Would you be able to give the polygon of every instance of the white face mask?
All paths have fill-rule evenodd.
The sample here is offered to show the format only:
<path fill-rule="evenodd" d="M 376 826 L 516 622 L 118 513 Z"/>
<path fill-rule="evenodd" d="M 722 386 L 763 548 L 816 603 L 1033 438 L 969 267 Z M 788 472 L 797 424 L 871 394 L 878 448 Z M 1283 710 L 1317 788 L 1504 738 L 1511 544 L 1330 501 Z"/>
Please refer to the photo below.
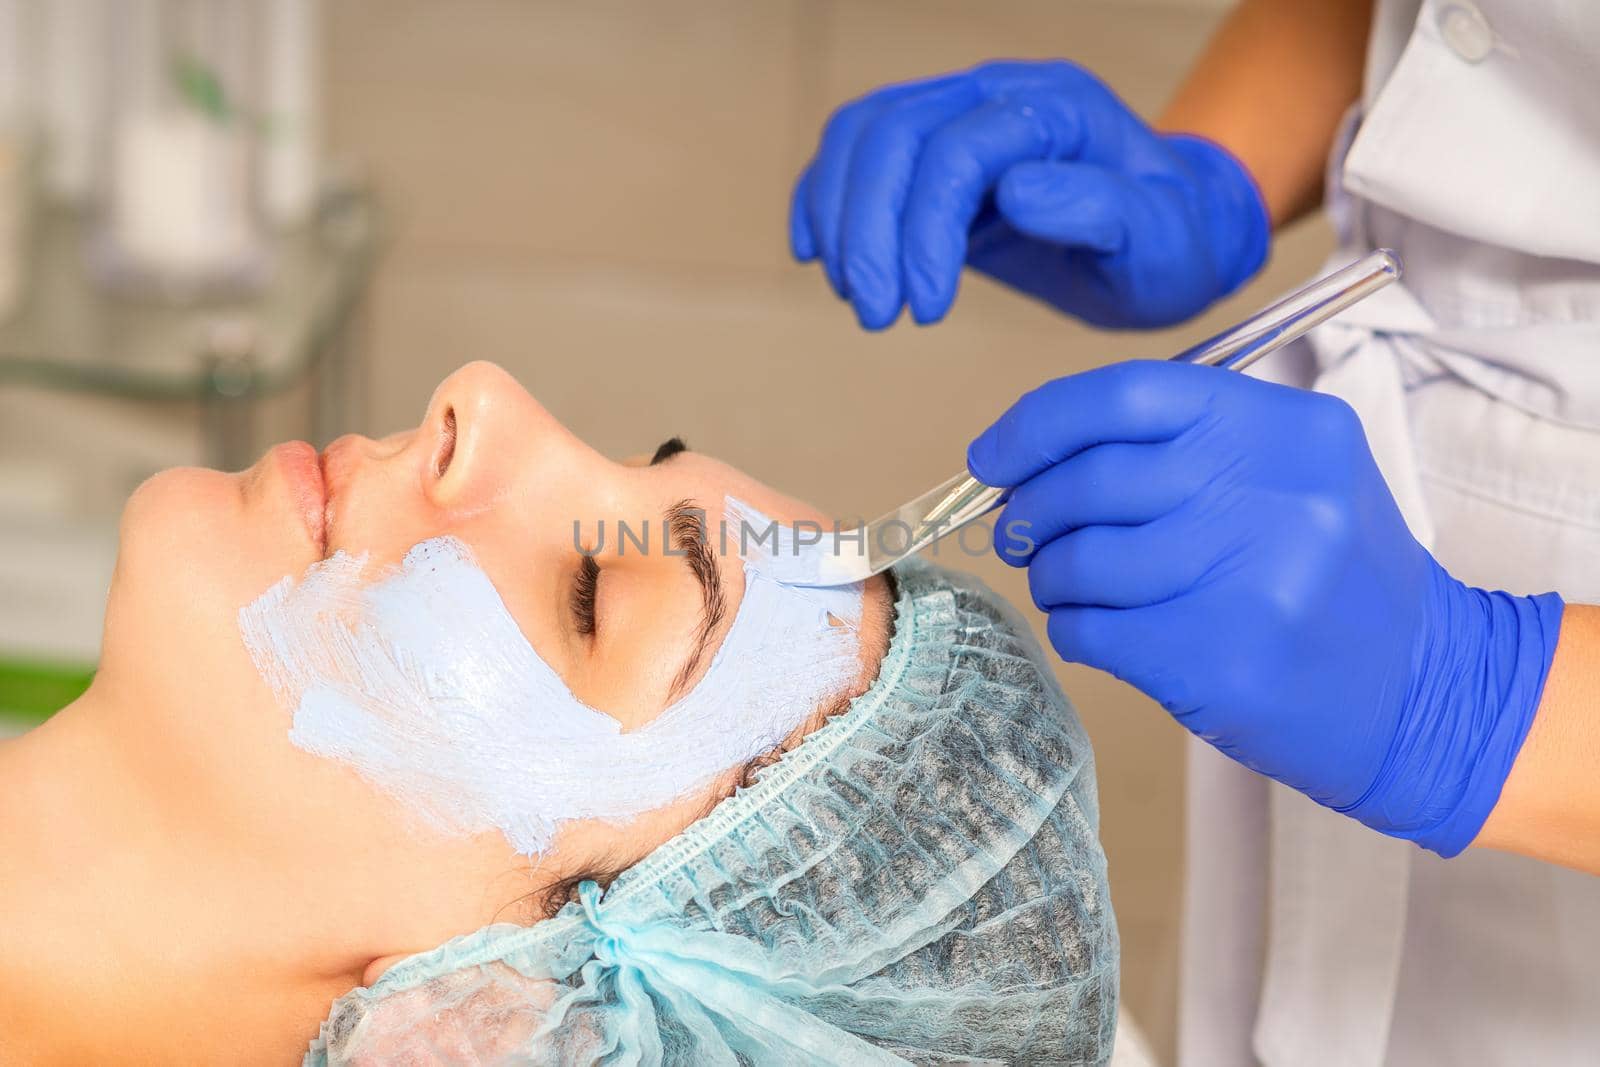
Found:
<path fill-rule="evenodd" d="M 365 779 L 409 804 L 437 829 L 463 835 L 498 829 L 520 853 L 544 852 L 562 822 L 579 819 L 622 820 L 666 805 L 781 743 L 827 699 L 843 691 L 858 673 L 860 586 L 818 590 L 790 587 L 774 577 L 783 561 L 753 553 L 744 560 L 746 591 L 729 632 L 701 682 L 646 726 L 624 734 L 617 719 L 580 702 L 528 643 L 493 585 L 462 542 L 445 536 L 418 543 L 397 568 L 367 575 L 366 558 L 340 552 L 310 568 L 297 584 L 287 577 L 240 611 L 239 628 L 257 668 L 293 717 L 290 740 L 304 751 L 350 763 Z M 767 529 L 771 520 L 729 499 L 729 537 L 739 542 L 739 521 Z M 773 556 L 794 555 L 793 531 L 780 527 Z"/>

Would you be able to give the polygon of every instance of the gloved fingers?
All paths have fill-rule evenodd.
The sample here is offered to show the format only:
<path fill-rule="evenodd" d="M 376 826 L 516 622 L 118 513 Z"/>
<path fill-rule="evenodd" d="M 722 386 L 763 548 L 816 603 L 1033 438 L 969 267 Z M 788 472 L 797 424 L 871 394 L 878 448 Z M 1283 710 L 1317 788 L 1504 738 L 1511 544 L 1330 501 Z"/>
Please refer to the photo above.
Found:
<path fill-rule="evenodd" d="M 1205 473 L 1192 464 L 1182 463 L 1170 444 L 1111 443 L 1093 446 L 1037 474 L 1015 488 L 994 529 L 995 548 L 1004 561 L 1016 567 L 1028 564 L 1038 548 L 1077 528 L 1094 525 L 1129 526 L 1145 523 L 1169 513 L 1196 492 Z"/>
<path fill-rule="evenodd" d="M 1036 606 L 1043 610 L 1072 606 L 1134 608 L 1173 600 L 1196 586 L 1215 561 L 1203 533 L 1193 530 L 1192 525 L 1170 515 L 1141 526 L 1090 526 L 1078 528 L 1041 546 L 1029 566 L 1029 589 Z"/>
<path fill-rule="evenodd" d="M 903 210 L 924 141 L 933 131 L 979 102 L 974 81 L 962 79 L 931 87 L 882 107 L 861 131 L 851 159 L 838 240 L 843 276 L 853 305 L 864 328 L 881 329 L 894 321 L 903 302 L 901 250 L 901 231 Z"/>
<path fill-rule="evenodd" d="M 1094 606 L 1063 606 L 1049 610 L 1046 631 L 1050 644 L 1065 661 L 1084 664 L 1110 673 L 1124 681 L 1133 681 L 1127 676 L 1122 662 L 1129 649 L 1135 647 L 1135 637 L 1143 638 L 1145 629 L 1141 622 L 1140 613 L 1152 610 L 1147 608 L 1117 608 Z"/>
<path fill-rule="evenodd" d="M 1016 164 L 1001 176 L 995 192 L 996 206 L 1002 217 L 1020 232 L 1040 240 L 1102 254 L 1118 253 L 1127 243 L 1129 206 L 1144 195 L 1136 181 L 1109 169 L 1088 163 L 1032 161 Z"/>
<path fill-rule="evenodd" d="M 953 76 L 945 76 L 884 87 L 848 103 L 836 110 L 825 125 L 817 151 L 808 169 L 806 208 L 810 231 L 830 284 L 841 299 L 848 298 L 847 284 L 843 276 L 839 242 L 841 217 L 852 160 L 861 132 L 877 114 L 901 100 L 952 80 Z"/>
<path fill-rule="evenodd" d="M 809 193 L 809 184 L 812 168 L 808 166 L 797 181 L 792 194 L 789 221 L 789 236 L 792 255 L 798 262 L 809 262 L 817 257 L 816 241 L 811 231 L 806 205 Z"/>
<path fill-rule="evenodd" d="M 885 97 L 894 90 L 883 90 L 842 106 L 825 125 L 817 153 L 807 170 L 806 195 L 806 211 L 810 232 L 830 285 L 842 300 L 848 296 L 839 261 L 839 221 L 851 159 L 859 132 L 885 103 Z"/>
<path fill-rule="evenodd" d="M 1074 110 L 1058 101 L 1034 103 L 1022 98 L 990 100 L 953 119 L 926 139 L 906 201 L 902 238 L 904 245 L 904 281 L 913 317 L 922 324 L 943 318 L 954 298 L 967 251 L 968 232 L 986 196 L 1004 171 L 1025 160 L 1050 158 L 1075 151 L 1081 132 Z"/>
<path fill-rule="evenodd" d="M 1227 754 L 1233 754 L 1230 738 L 1208 736 L 1202 727 L 1187 720 L 1196 707 L 1206 704 L 1204 679 L 1195 677 L 1208 669 L 1196 665 L 1216 660 L 1204 646 L 1218 643 L 1209 639 L 1218 625 L 1208 614 L 1185 598 L 1136 608 L 1067 606 L 1050 610 L 1045 631 L 1052 646 L 1063 659 L 1100 669 L 1154 697 L 1163 708 Z"/>
<path fill-rule="evenodd" d="M 1114 442 L 1157 443 L 1178 437 L 1206 414 L 1217 395 L 1233 390 L 1239 382 L 1262 385 L 1221 369 L 1163 361 L 1138 360 L 1112 364 L 1049 382 L 1026 394 L 970 444 L 967 455 L 968 468 L 976 479 L 991 486 L 1017 487 L 1037 474 L 1093 446 Z"/>

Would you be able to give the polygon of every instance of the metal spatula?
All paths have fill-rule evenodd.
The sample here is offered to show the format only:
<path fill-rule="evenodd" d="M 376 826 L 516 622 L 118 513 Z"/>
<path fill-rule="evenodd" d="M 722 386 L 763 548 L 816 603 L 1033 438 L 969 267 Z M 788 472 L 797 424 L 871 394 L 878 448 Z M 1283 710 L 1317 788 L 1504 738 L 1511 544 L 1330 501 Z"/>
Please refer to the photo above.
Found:
<path fill-rule="evenodd" d="M 810 573 L 785 582 L 796 585 L 829 586 L 860 582 L 956 531 L 1002 504 L 1008 490 L 984 485 L 963 470 L 933 488 L 866 525 L 859 535 L 853 530 L 844 539 L 827 536 L 805 550 L 815 555 L 815 565 L 797 569 Z M 1395 252 L 1381 248 L 1302 289 L 1239 324 L 1175 356 L 1171 359 L 1240 371 L 1400 277 L 1402 266 Z"/>

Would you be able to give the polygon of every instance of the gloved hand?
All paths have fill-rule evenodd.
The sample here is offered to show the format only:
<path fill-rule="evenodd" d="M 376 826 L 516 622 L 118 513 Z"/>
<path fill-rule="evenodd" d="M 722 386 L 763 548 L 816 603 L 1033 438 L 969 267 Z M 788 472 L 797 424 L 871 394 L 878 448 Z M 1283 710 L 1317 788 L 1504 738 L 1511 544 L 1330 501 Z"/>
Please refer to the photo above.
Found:
<path fill-rule="evenodd" d="M 970 71 L 880 89 L 841 108 L 828 122 L 815 157 L 796 184 L 791 211 L 791 249 L 801 262 L 819 258 L 836 293 L 852 302 L 863 326 L 876 330 L 892 323 L 907 302 L 917 322 L 932 323 L 947 314 L 964 263 L 1100 327 L 1149 328 L 1181 322 L 1239 286 L 1259 269 L 1266 255 L 1270 223 L 1259 193 L 1243 166 L 1215 144 L 1194 136 L 1155 133 L 1094 76 L 1067 61 L 990 63 Z"/>
<path fill-rule="evenodd" d="M 996 547 L 1007 562 L 1027 566 L 1033 599 L 1048 615 L 1049 640 L 1064 658 L 1106 670 L 1155 698 L 1188 729 L 1232 758 L 1378 830 L 1453 856 L 1470 843 L 1492 810 L 1534 715 L 1558 637 L 1563 603 L 1555 593 L 1525 598 L 1470 587 L 1451 577 L 1411 535 L 1369 451 L 1359 419 L 1343 401 L 1199 365 L 1132 361 L 1053 381 L 1027 395 L 969 446 L 968 467 L 981 482 L 1016 488 L 996 525 Z"/>

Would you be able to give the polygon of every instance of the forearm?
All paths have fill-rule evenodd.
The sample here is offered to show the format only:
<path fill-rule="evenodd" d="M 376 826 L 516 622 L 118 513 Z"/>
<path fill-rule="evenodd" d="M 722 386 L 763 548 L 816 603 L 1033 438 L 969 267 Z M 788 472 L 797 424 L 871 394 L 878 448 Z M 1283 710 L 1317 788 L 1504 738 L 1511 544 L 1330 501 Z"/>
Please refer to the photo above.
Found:
<path fill-rule="evenodd" d="M 1563 614 L 1560 637 L 1536 715 L 1497 803 L 1473 845 L 1516 853 L 1600 875 L 1600 606 L 1568 605 Z"/>
<path fill-rule="evenodd" d="M 1246 166 L 1259 184 L 1275 228 L 1315 208 L 1321 201 L 1325 161 L 1340 118 L 1360 92 L 1373 0 L 1243 0 L 1225 21 L 1156 124 L 1164 130 L 1196 133 L 1224 146 Z"/>

